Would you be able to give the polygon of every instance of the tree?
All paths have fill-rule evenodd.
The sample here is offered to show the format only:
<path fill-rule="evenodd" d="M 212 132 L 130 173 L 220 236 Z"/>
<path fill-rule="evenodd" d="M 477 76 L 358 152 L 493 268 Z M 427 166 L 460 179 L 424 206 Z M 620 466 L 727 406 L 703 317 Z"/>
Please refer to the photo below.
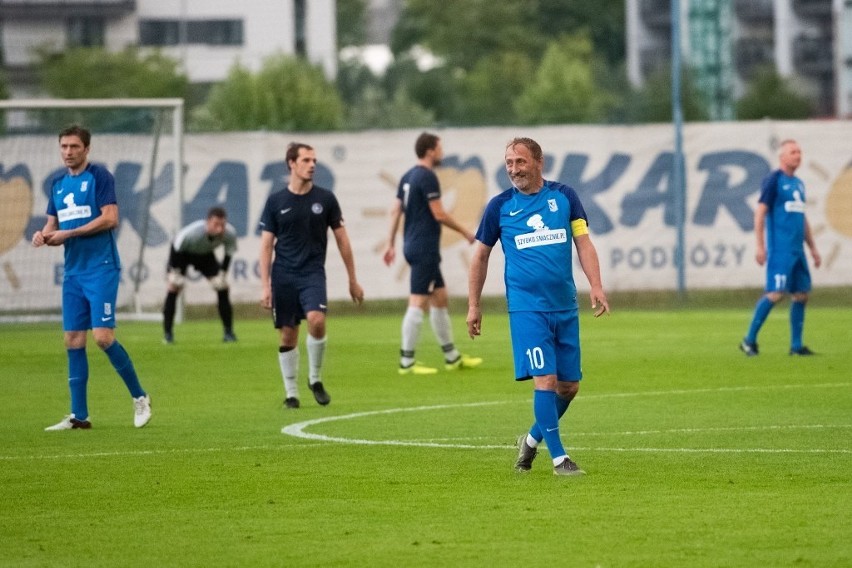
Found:
<path fill-rule="evenodd" d="M 199 130 L 229 131 L 244 130 L 324 131 L 339 128 L 343 122 L 343 104 L 335 87 L 327 81 L 321 69 L 298 57 L 279 54 L 266 58 L 259 73 L 253 73 L 239 64 L 233 66 L 226 80 L 213 86 L 205 104 L 193 113 L 193 127 Z"/>
<path fill-rule="evenodd" d="M 649 77 L 642 89 L 632 93 L 625 108 L 624 118 L 628 122 L 670 122 L 672 118 L 671 73 L 666 70 L 660 70 Z M 684 120 L 691 121 L 703 121 L 709 118 L 704 101 L 700 92 L 696 88 L 688 70 L 683 70 L 681 84 L 681 103 Z"/>
<path fill-rule="evenodd" d="M 526 123 L 537 124 L 598 122 L 605 119 L 610 108 L 616 104 L 615 96 L 598 87 L 592 72 L 593 64 L 592 42 L 584 35 L 571 37 L 567 36 L 549 45 L 536 72 L 534 78 L 516 101 L 517 116 Z"/>
<path fill-rule="evenodd" d="M 463 110 L 459 119 L 459 124 L 486 125 L 516 124 L 518 119 L 514 103 L 516 98 L 533 79 L 534 71 L 534 62 L 528 57 L 520 53 L 498 53 L 486 55 L 478 61 L 472 71 L 464 76 L 460 85 L 463 102 Z"/>
<path fill-rule="evenodd" d="M 348 46 L 358 46 L 366 44 L 366 18 L 367 0 L 336 0 L 337 39 L 338 49 Z"/>
<path fill-rule="evenodd" d="M 188 78 L 178 70 L 178 62 L 157 52 L 144 53 L 135 48 L 128 48 L 118 52 L 109 52 L 102 48 L 79 47 L 60 53 L 54 53 L 44 50 L 39 52 L 36 66 L 42 90 L 50 96 L 65 99 L 96 98 L 185 98 L 188 91 Z M 72 121 L 80 122 L 95 130 L 104 131 L 149 131 L 158 115 L 147 109 L 127 109 L 99 110 L 52 111 L 42 115 L 42 126 L 53 130 Z"/>
<path fill-rule="evenodd" d="M 806 97 L 796 92 L 789 82 L 779 75 L 775 69 L 771 67 L 757 72 L 745 95 L 736 102 L 737 118 L 741 120 L 753 120 L 765 118 L 786 119 L 805 119 L 810 117 L 814 109 L 812 102 Z"/>

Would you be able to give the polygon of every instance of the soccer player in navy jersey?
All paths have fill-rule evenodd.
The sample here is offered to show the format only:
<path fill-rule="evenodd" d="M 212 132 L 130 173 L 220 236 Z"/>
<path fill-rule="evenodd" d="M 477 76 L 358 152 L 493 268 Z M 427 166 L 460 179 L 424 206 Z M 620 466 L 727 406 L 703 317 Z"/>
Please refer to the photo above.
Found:
<path fill-rule="evenodd" d="M 66 172 L 52 180 L 45 227 L 33 234 L 32 243 L 35 247 L 64 245 L 64 265 L 62 300 L 64 339 L 68 360 L 71 413 L 58 423 L 45 429 L 51 431 L 91 428 L 87 401 L 88 361 L 86 352 L 87 332 L 91 328 L 93 337 L 125 384 L 133 397 L 134 425 L 138 428 L 145 426 L 151 418 L 150 398 L 141 386 L 133 364 L 126 350 L 115 338 L 116 315 L 115 310 L 120 274 L 120 261 L 113 229 L 120 223 L 113 176 L 106 168 L 89 162 L 91 133 L 86 129 L 74 124 L 59 133 L 59 145 Z"/>
<path fill-rule="evenodd" d="M 437 368 L 427 366 L 415 360 L 415 351 L 425 314 L 428 309 L 431 327 L 444 355 L 446 371 L 477 367 L 483 359 L 460 353 L 455 346 L 448 309 L 448 293 L 440 268 L 440 241 L 442 224 L 458 232 L 471 244 L 474 240 L 473 234 L 452 217 L 442 206 L 440 183 L 433 169 L 440 165 L 443 155 L 442 143 L 438 136 L 424 132 L 416 140 L 414 149 L 419 162 L 402 176 L 391 211 L 390 235 L 382 258 L 389 267 L 396 257 L 395 241 L 400 221 L 404 215 L 403 244 L 404 257 L 410 267 L 410 294 L 407 310 L 402 321 L 399 374 L 437 374 Z"/>
<path fill-rule="evenodd" d="M 811 288 L 811 279 L 803 244 L 808 244 L 815 268 L 821 266 L 821 258 L 816 246 L 805 212 L 805 189 L 802 180 L 794 175 L 801 163 L 802 154 L 799 144 L 793 139 L 781 141 L 779 157 L 780 166 L 763 180 L 761 193 L 755 212 L 756 260 L 759 265 L 766 265 L 766 276 L 765 293 L 757 302 L 748 332 L 740 344 L 740 349 L 748 356 L 758 356 L 757 336 L 771 309 L 788 294 L 791 294 L 790 317 L 791 338 L 789 355 L 808 356 L 814 353 L 802 342 L 805 308 Z"/>
<path fill-rule="evenodd" d="M 217 309 L 224 328 L 223 342 L 228 343 L 238 341 L 233 331 L 233 309 L 229 297 L 229 286 L 227 280 L 227 272 L 234 253 L 237 249 L 237 238 L 235 228 L 227 222 L 227 211 L 221 207 L 213 207 L 208 210 L 206 219 L 194 221 L 181 229 L 171 244 L 168 262 L 168 288 L 163 310 L 164 344 L 172 344 L 174 340 L 173 327 L 178 296 L 184 287 L 188 267 L 192 266 L 206 278 L 217 295 Z M 221 263 L 217 258 L 215 252 L 220 246 L 223 250 Z"/>
<path fill-rule="evenodd" d="M 298 339 L 301 321 L 307 320 L 308 332 L 306 342 L 309 365 L 309 386 L 317 403 L 327 405 L 331 400 L 320 378 L 326 347 L 327 288 L 325 266 L 329 227 L 334 236 L 348 276 L 350 297 L 358 304 L 363 302 L 364 292 L 356 277 L 354 257 L 338 201 L 331 191 L 314 185 L 313 180 L 317 162 L 315 150 L 307 144 L 291 142 L 285 154 L 290 176 L 287 188 L 269 196 L 261 217 L 261 240 L 259 267 L 262 286 L 261 306 L 272 310 L 273 322 L 280 335 L 278 358 L 286 395 L 284 403 L 287 408 L 300 407 L 298 383 L 299 361 Z"/>
<path fill-rule="evenodd" d="M 586 213 L 575 191 L 570 187 L 543 178 L 543 153 L 539 144 L 530 138 L 514 138 L 505 149 L 505 166 L 513 187 L 495 196 L 487 206 L 476 235 L 477 243 L 469 272 L 469 309 L 467 319 L 469 335 L 474 338 L 482 333 L 481 297 L 492 247 L 499 241 L 505 257 L 505 281 L 516 381 L 532 379 L 534 386 L 533 407 L 535 422 L 529 431 L 518 439 L 519 451 L 515 469 L 521 472 L 530 471 L 538 446 L 544 440 L 551 455 L 554 474 L 572 476 L 584 473 L 568 455 L 560 439 L 559 421 L 578 391 L 581 372 L 578 307 L 572 269 L 572 240 L 583 271 L 590 285 L 590 298 L 595 317 L 609 312 L 609 304 L 602 286 L 598 255 L 589 235 Z"/>

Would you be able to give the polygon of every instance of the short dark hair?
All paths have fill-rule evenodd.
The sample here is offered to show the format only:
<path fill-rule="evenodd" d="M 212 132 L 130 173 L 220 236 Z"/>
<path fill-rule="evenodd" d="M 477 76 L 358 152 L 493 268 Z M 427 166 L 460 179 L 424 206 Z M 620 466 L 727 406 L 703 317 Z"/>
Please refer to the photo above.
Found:
<path fill-rule="evenodd" d="M 78 136 L 83 143 L 84 147 L 88 148 L 91 141 L 91 133 L 88 129 L 76 124 L 72 124 L 61 130 L 59 134 L 59 140 L 66 136 Z"/>
<path fill-rule="evenodd" d="M 214 206 L 209 209 L 207 215 L 207 219 L 214 217 L 223 219 L 227 219 L 227 213 L 225 209 L 219 206 Z"/>
<path fill-rule="evenodd" d="M 539 161 L 543 159 L 543 152 L 541 146 L 533 139 L 526 137 L 514 137 L 506 146 L 506 150 L 517 145 L 521 145 L 527 148 L 530 152 L 532 157 L 535 161 Z"/>
<path fill-rule="evenodd" d="M 426 132 L 422 132 L 418 137 L 415 144 L 415 151 L 418 158 L 423 158 L 429 150 L 435 149 L 440 139 L 437 135 Z"/>
<path fill-rule="evenodd" d="M 291 170 L 290 166 L 290 162 L 298 159 L 300 149 L 313 150 L 314 148 L 308 144 L 296 142 L 291 142 L 288 146 L 286 151 L 285 158 L 289 172 Z"/>

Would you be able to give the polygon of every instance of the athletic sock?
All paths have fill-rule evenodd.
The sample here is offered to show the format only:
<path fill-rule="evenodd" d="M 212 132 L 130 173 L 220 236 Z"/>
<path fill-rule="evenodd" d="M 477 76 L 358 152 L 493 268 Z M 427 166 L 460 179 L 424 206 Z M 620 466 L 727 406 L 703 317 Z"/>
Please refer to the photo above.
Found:
<path fill-rule="evenodd" d="M 279 365 L 281 370 L 285 392 L 287 398 L 298 398 L 299 394 L 297 379 L 299 367 L 299 348 L 287 347 L 282 347 L 279 347 Z"/>
<path fill-rule="evenodd" d="M 430 323 L 435 336 L 442 348 L 446 362 L 453 362 L 457 360 L 460 354 L 454 345 L 452 326 L 449 315 L 448 308 L 444 307 L 439 308 L 433 307 L 430 310 Z"/>
<path fill-rule="evenodd" d="M 805 313 L 805 302 L 792 301 L 790 308 L 791 346 L 791 349 L 796 350 L 801 349 L 803 344 L 802 338 Z"/>
<path fill-rule="evenodd" d="M 133 364 L 127 352 L 116 339 L 109 347 L 104 350 L 108 357 L 112 365 L 124 382 L 131 394 L 133 398 L 138 398 L 146 394 L 141 386 Z"/>
<path fill-rule="evenodd" d="M 424 317 L 423 312 L 420 308 L 409 306 L 403 318 L 401 329 L 402 340 L 401 349 L 401 358 L 400 363 L 403 367 L 407 367 L 413 364 L 415 360 L 414 355 Z"/>
<path fill-rule="evenodd" d="M 163 326 L 165 334 L 171 334 L 173 330 L 173 326 L 176 310 L 176 305 L 178 293 L 176 292 L 168 292 L 165 301 L 163 311 Z"/>
<path fill-rule="evenodd" d="M 555 464 L 559 462 L 567 455 L 562 444 L 559 434 L 558 416 L 556 402 L 556 395 L 555 391 L 538 390 L 534 390 L 533 409 L 536 422 L 542 433 L 544 441 Z"/>
<path fill-rule="evenodd" d="M 748 343 L 756 343 L 758 333 L 771 310 L 774 306 L 774 303 L 766 296 L 762 296 L 756 304 L 752 321 L 745 339 Z"/>
<path fill-rule="evenodd" d="M 69 386 L 71 402 L 71 412 L 78 420 L 85 420 L 88 418 L 87 397 L 87 385 L 89 373 L 87 356 L 85 347 L 77 349 L 67 349 L 69 373 Z"/>
<path fill-rule="evenodd" d="M 225 333 L 232 333 L 233 321 L 233 310 L 229 298 L 229 290 L 227 289 L 217 291 L 218 305 L 218 312 L 222 321 Z"/>
<path fill-rule="evenodd" d="M 543 434 L 541 429 L 537 423 L 532 426 L 532 427 L 527 437 L 527 443 L 532 447 L 536 447 L 543 439 Z M 569 407 L 570 401 L 562 397 L 557 394 L 555 398 L 555 403 L 557 411 L 557 415 L 560 420 Z"/>
<path fill-rule="evenodd" d="M 307 351 L 309 363 L 309 384 L 313 385 L 317 382 L 321 381 L 321 374 L 327 342 L 327 336 L 319 339 L 308 334 L 306 342 L 307 346 Z"/>

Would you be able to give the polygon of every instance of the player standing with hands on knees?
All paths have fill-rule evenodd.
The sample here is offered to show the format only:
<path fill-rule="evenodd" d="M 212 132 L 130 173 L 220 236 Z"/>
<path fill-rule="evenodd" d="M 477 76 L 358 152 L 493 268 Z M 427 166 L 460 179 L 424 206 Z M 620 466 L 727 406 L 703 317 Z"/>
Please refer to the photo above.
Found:
<path fill-rule="evenodd" d="M 505 257 L 505 280 L 516 381 L 534 380 L 533 407 L 535 422 L 529 431 L 518 439 L 519 454 L 515 466 L 518 472 L 530 471 L 539 444 L 544 440 L 551 455 L 554 474 L 571 476 L 585 473 L 570 459 L 559 436 L 559 421 L 578 391 L 582 376 L 580 352 L 578 306 L 572 270 L 572 240 L 583 271 L 590 285 L 590 297 L 595 317 L 611 311 L 602 286 L 598 255 L 589 235 L 586 213 L 575 191 L 560 183 L 543 179 L 544 156 L 540 145 L 530 138 L 514 138 L 505 148 L 505 167 L 514 186 L 491 199 L 487 206 L 476 235 L 477 243 L 469 271 L 469 309 L 467 319 L 469 335 L 474 338 L 482 333 L 481 297 L 492 247 L 499 241 Z"/>
<path fill-rule="evenodd" d="M 821 260 L 805 212 L 805 190 L 803 182 L 794 175 L 801 162 L 801 149 L 797 142 L 789 139 L 781 142 L 779 155 L 780 167 L 763 180 L 761 193 L 755 212 L 756 260 L 759 265 L 766 265 L 766 293 L 757 302 L 747 334 L 740 344 L 740 349 L 749 357 L 758 355 L 757 335 L 772 308 L 787 294 L 791 294 L 790 315 L 791 341 L 789 355 L 808 356 L 815 354 L 802 342 L 805 308 L 811 288 L 811 279 L 803 244 L 808 244 L 815 267 L 820 268 Z"/>
<path fill-rule="evenodd" d="M 206 219 L 193 222 L 180 230 L 171 245 L 168 263 L 168 290 L 163 309 L 164 344 L 173 344 L 173 328 L 177 299 L 185 284 L 187 268 L 191 265 L 206 278 L 217 295 L 218 310 L 224 329 L 223 342 L 228 343 L 238 340 L 233 331 L 233 309 L 229 297 L 229 288 L 227 280 L 227 272 L 233 255 L 237 248 L 237 238 L 235 228 L 227 222 L 227 213 L 222 207 L 212 207 L 208 212 Z M 222 246 L 224 250 L 221 263 L 216 257 L 215 250 Z"/>
<path fill-rule="evenodd" d="M 442 224 L 462 235 L 468 243 L 474 243 L 474 235 L 443 209 L 439 180 L 433 169 L 439 166 L 443 157 L 442 143 L 437 135 L 425 132 L 416 139 L 415 152 L 419 162 L 402 176 L 392 208 L 389 238 L 383 257 L 384 263 L 390 267 L 396 256 L 395 241 L 401 217 L 405 217 L 403 233 L 403 250 L 405 259 L 410 267 L 410 293 L 408 306 L 402 322 L 399 374 L 429 375 L 437 373 L 437 368 L 424 365 L 415 360 L 415 351 L 425 314 L 428 309 L 431 327 L 444 355 L 446 370 L 451 371 L 478 367 L 483 359 L 460 353 L 455 346 L 448 308 L 449 301 L 447 289 L 440 269 L 440 243 Z"/>
<path fill-rule="evenodd" d="M 290 143 L 285 156 L 290 175 L 287 188 L 269 196 L 261 216 L 260 226 L 262 230 L 259 263 L 261 283 L 261 306 L 272 310 L 273 321 L 280 334 L 278 358 L 286 395 L 285 408 L 300 408 L 298 383 L 299 359 L 298 339 L 301 320 L 307 320 L 308 332 L 306 341 L 309 364 L 309 385 L 317 404 L 328 405 L 331 400 L 320 378 L 326 347 L 327 288 L 325 266 L 329 227 L 334 236 L 348 276 L 350 297 L 358 304 L 363 302 L 364 292 L 356 277 L 353 253 L 338 201 L 331 191 L 314 185 L 313 179 L 317 163 L 315 150 L 306 143 Z"/>
<path fill-rule="evenodd" d="M 87 400 L 87 387 L 89 372 L 86 350 L 87 332 L 91 328 L 93 337 L 125 384 L 133 399 L 135 428 L 146 426 L 151 417 L 150 398 L 141 386 L 133 364 L 126 350 L 115 338 L 116 315 L 115 311 L 120 275 L 120 260 L 113 230 L 120 225 L 114 179 L 111 173 L 103 167 L 89 163 L 91 132 L 74 124 L 59 133 L 61 156 L 67 171 L 52 181 L 47 209 L 47 221 L 43 229 L 34 233 L 32 243 L 35 247 L 64 245 L 64 267 L 62 297 L 64 340 L 68 361 L 71 413 L 58 423 L 45 429 L 51 431 L 91 428 Z"/>

